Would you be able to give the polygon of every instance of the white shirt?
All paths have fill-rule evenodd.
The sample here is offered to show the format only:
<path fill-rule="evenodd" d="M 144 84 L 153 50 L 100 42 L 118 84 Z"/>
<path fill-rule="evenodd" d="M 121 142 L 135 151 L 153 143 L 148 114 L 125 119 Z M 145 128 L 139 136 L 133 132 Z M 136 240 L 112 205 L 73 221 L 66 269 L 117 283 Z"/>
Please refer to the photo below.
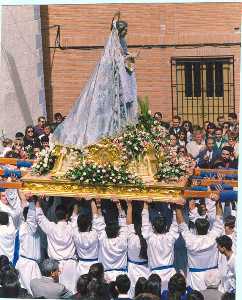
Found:
<path fill-rule="evenodd" d="M 17 190 L 8 189 L 6 192 L 6 195 L 9 205 L 4 204 L 0 200 L 0 211 L 3 211 L 9 214 L 9 224 L 7 225 L 0 225 L 0 255 L 5 255 L 10 259 L 8 260 L 13 261 L 14 254 L 15 240 L 17 230 L 19 225 L 20 219 L 20 215 L 22 211 L 21 206 L 20 198 L 19 198 Z"/>
<path fill-rule="evenodd" d="M 37 260 L 41 259 L 40 244 L 40 236 L 38 231 L 37 220 L 36 222 L 35 204 L 32 202 L 30 202 L 26 221 L 21 223 L 19 231 L 20 249 L 19 251 L 20 255 Z"/>
<path fill-rule="evenodd" d="M 227 262 L 227 271 L 225 281 L 225 291 L 227 292 L 231 292 L 235 290 L 236 288 L 236 281 L 235 264 L 235 253 L 233 252 L 231 256 Z"/>
<path fill-rule="evenodd" d="M 193 268 L 204 269 L 217 266 L 218 260 L 218 251 L 217 247 L 216 238 L 222 234 L 223 230 L 223 225 L 222 218 L 216 216 L 216 219 L 211 230 L 205 235 L 196 235 L 191 233 L 186 223 L 179 224 L 179 228 L 184 239 L 186 244 L 188 257 L 188 267 Z"/>
<path fill-rule="evenodd" d="M 127 268 L 127 242 L 128 234 L 126 222 L 126 218 L 119 218 L 119 222 L 120 228 L 119 235 L 115 238 L 108 238 L 105 231 L 105 224 L 103 216 L 94 215 L 93 220 L 93 225 L 95 229 L 98 233 L 99 243 L 99 261 L 104 265 L 104 270 L 121 269 Z"/>
<path fill-rule="evenodd" d="M 196 159 L 199 154 L 200 151 L 204 149 L 205 145 L 204 140 L 201 144 L 197 144 L 197 142 L 196 141 L 193 141 L 189 142 L 186 146 L 187 152 L 192 155 L 192 157 Z"/>
<path fill-rule="evenodd" d="M 80 232 L 78 229 L 77 222 L 77 218 L 75 217 L 74 216 L 72 224 L 74 229 L 73 236 L 74 242 L 78 256 L 79 258 L 84 259 L 97 259 L 98 257 L 99 242 L 98 241 L 98 235 L 94 227 L 92 230 L 85 232 Z"/>
<path fill-rule="evenodd" d="M 179 236 L 177 223 L 175 218 L 173 215 L 173 221 L 170 228 L 169 232 L 162 234 L 154 233 L 151 224 L 149 220 L 149 214 L 148 209 L 143 209 L 142 216 L 142 233 L 144 237 L 147 241 L 148 249 L 147 249 L 149 268 L 157 268 L 157 267 L 173 265 L 174 259 L 174 244 L 176 240 Z"/>
<path fill-rule="evenodd" d="M 48 253 L 49 257 L 57 260 L 70 259 L 75 257 L 75 249 L 73 237 L 73 229 L 70 223 L 63 221 L 59 221 L 57 224 L 48 220 L 43 213 L 42 209 L 38 207 L 36 210 L 36 215 L 37 221 L 41 229 L 45 232 L 47 236 L 48 246 Z"/>

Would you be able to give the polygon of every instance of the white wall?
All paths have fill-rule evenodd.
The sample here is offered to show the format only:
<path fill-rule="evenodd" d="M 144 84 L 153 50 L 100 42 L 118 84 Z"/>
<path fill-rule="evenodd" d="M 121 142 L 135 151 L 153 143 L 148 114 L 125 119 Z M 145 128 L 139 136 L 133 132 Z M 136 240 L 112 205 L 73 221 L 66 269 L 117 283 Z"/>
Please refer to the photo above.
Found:
<path fill-rule="evenodd" d="M 42 115 L 46 115 L 46 110 L 44 86 L 43 64 L 42 45 L 41 33 L 40 12 L 39 6 L 22 5 L 24 6 L 2 6 L 1 43 L 0 104 L 0 135 L 3 130 L 5 136 L 12 138 L 18 130 L 24 132 L 25 127 L 28 125 L 36 124 L 38 116 Z"/>

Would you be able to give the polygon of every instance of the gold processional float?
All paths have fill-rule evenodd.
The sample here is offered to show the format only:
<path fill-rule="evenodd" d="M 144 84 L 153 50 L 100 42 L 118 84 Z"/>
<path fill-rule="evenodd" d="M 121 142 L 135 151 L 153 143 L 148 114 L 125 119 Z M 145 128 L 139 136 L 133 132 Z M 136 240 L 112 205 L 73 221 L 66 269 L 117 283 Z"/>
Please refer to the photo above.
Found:
<path fill-rule="evenodd" d="M 156 178 L 158 164 L 162 159 L 162 154 L 158 158 L 156 152 L 150 146 L 144 155 L 126 165 L 127 170 L 131 173 L 135 174 L 142 182 L 137 184 L 122 184 L 116 183 L 110 184 L 82 184 L 79 180 L 73 181 L 66 178 L 66 173 L 79 165 L 81 160 L 82 165 L 91 164 L 97 167 L 112 164 L 113 167 L 118 169 L 122 164 L 121 156 L 118 147 L 111 143 L 109 139 L 103 139 L 101 142 L 90 146 L 85 149 L 86 157 L 80 150 L 57 145 L 50 153 L 57 158 L 52 169 L 47 175 L 33 175 L 32 168 L 26 169 L 22 168 L 20 181 L 8 182 L 4 181 L 0 181 L 0 187 L 5 188 L 16 188 L 37 195 L 55 196 L 74 197 L 78 198 L 83 197 L 99 197 L 103 199 L 108 199 L 112 198 L 138 200 L 152 199 L 152 201 L 169 202 L 179 203 L 182 196 L 189 199 L 195 197 L 200 198 L 209 196 L 210 191 L 202 190 L 192 190 L 190 186 L 208 186 L 212 184 L 219 184 L 223 183 L 231 185 L 235 190 L 238 186 L 238 180 L 225 180 L 225 175 L 233 175 L 237 174 L 237 170 L 210 169 L 204 169 L 194 168 L 190 170 L 190 174 L 186 174 L 175 181 L 165 182 L 159 182 Z M 10 158 L 0 158 L 0 165 L 15 165 L 18 160 Z M 208 173 L 219 174 L 219 176 L 209 177 L 198 177 L 203 172 Z M 4 171 L 0 170 L 0 177 Z M 33 168 L 37 167 L 35 161 Z"/>

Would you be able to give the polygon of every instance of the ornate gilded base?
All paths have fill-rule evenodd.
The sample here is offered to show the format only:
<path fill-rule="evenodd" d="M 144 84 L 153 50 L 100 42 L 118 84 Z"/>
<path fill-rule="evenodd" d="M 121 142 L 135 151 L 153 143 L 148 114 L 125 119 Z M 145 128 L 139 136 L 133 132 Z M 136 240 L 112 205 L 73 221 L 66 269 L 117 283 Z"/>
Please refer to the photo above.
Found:
<path fill-rule="evenodd" d="M 143 200 L 151 197 L 153 201 L 168 202 L 178 202 L 181 194 L 184 189 L 186 184 L 184 181 L 180 185 L 171 184 L 173 185 L 166 184 L 146 185 L 143 189 L 133 186 L 121 186 L 115 185 L 111 186 L 85 186 L 71 181 L 65 180 L 58 180 L 52 179 L 48 177 L 33 177 L 28 175 L 22 178 L 23 185 L 22 190 L 26 192 L 30 191 L 34 194 L 39 195 L 43 194 L 49 196 L 81 197 L 87 197 L 85 196 L 93 197 L 98 196 L 102 198 L 109 198 L 116 197 L 120 199 Z"/>

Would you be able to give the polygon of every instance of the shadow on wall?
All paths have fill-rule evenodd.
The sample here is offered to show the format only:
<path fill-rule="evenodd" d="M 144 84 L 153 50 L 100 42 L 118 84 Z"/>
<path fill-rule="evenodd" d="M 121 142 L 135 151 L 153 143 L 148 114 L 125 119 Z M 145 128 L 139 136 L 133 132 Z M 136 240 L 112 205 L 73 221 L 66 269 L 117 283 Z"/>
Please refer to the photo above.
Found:
<path fill-rule="evenodd" d="M 9 52 L 2 48 L 6 61 L 10 78 L 12 82 L 16 94 L 16 98 L 19 105 L 19 109 L 21 114 L 22 114 L 24 121 L 26 125 L 31 125 L 33 124 L 33 120 L 31 114 L 31 113 L 23 87 L 15 61 L 13 57 Z"/>

